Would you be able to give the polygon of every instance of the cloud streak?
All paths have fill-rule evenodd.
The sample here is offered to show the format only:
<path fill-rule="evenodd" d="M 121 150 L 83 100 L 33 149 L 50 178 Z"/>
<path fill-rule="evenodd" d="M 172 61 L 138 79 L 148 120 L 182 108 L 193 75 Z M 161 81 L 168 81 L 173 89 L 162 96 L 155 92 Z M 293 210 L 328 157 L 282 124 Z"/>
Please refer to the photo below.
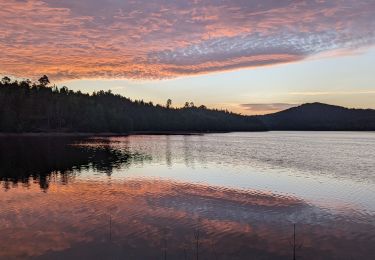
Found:
<path fill-rule="evenodd" d="M 36 77 L 43 73 L 55 79 L 112 78 L 158 79 L 244 68 L 295 62 L 320 53 L 342 50 L 346 53 L 359 48 L 371 46 L 375 43 L 375 2 L 371 0 L 358 1 L 350 0 L 313 1 L 295 0 L 282 1 L 262 0 L 223 0 L 167 1 L 69 0 L 0 0 L 0 46 L 2 53 L 0 60 L 0 73 L 18 76 Z"/>
<path fill-rule="evenodd" d="M 293 107 L 298 106 L 297 104 L 281 103 L 253 103 L 255 104 L 250 103 L 248 104 L 241 104 L 240 106 L 247 111 L 252 113 L 253 114 L 263 114 L 276 112 L 287 109 Z"/>

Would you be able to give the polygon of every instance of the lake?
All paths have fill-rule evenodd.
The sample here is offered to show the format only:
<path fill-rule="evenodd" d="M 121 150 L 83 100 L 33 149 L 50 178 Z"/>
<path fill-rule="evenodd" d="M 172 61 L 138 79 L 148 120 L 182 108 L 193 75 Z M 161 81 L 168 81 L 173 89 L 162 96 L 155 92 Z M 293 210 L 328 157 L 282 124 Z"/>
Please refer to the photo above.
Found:
<path fill-rule="evenodd" d="M 79 138 L 55 137 L 0 137 L 0 259 L 230 259 L 294 259 L 352 259 L 374 259 L 375 253 L 375 132 L 262 132 L 258 133 L 234 133 L 191 135 L 137 135 L 125 137 L 101 137 Z"/>

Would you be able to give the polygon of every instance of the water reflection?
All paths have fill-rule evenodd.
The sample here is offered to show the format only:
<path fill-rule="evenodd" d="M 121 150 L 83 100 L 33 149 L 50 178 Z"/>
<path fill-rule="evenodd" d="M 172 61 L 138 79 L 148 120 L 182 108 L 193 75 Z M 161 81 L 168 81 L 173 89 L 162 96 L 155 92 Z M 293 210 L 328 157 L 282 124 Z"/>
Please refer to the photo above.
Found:
<path fill-rule="evenodd" d="M 361 223 L 352 223 L 329 214 L 296 198 L 253 192 L 244 192 L 214 188 L 205 186 L 159 181 L 132 180 L 127 182 L 108 185 L 91 183 L 73 183 L 67 186 L 52 182 L 48 196 L 38 192 L 35 184 L 31 184 L 28 191 L 14 189 L 2 195 L 0 216 L 2 237 L 0 255 L 1 259 L 29 257 L 44 259 L 68 259 L 81 258 L 112 259 L 116 257 L 140 259 L 154 259 L 162 256 L 164 239 L 167 239 L 167 247 L 168 259 L 182 259 L 185 253 L 191 258 L 196 255 L 194 231 L 198 229 L 200 233 L 199 252 L 201 259 L 215 259 L 215 253 L 222 259 L 248 259 L 252 257 L 258 259 L 291 259 L 292 249 L 291 243 L 293 223 L 297 223 L 297 242 L 304 245 L 296 252 L 305 259 L 357 258 L 374 255 L 374 231 L 372 225 Z M 361 232 L 359 237 L 353 236 L 353 232 Z M 11 203 L 13 207 L 3 207 L 7 203 Z"/>
<path fill-rule="evenodd" d="M 342 160 L 340 165 L 327 163 L 321 153 L 327 156 L 328 150 L 315 151 L 325 143 L 320 140 L 309 143 L 307 135 L 302 139 L 310 148 L 300 147 L 300 137 L 289 137 L 278 145 L 274 134 L 267 138 L 265 133 L 262 142 L 251 134 L 180 136 L 144 136 L 97 138 L 13 138 L 0 140 L 0 181 L 4 189 L 0 190 L 0 259 L 166 259 L 196 259 L 197 253 L 200 259 L 293 259 L 293 225 L 296 224 L 297 259 L 371 259 L 375 254 L 375 205 L 372 169 L 366 148 L 375 142 L 366 135 L 343 144 L 342 137 L 336 143 L 331 140 L 330 149 L 336 153 L 331 157 L 334 162 Z M 357 145 L 350 151 L 343 149 L 348 147 L 352 141 Z M 282 155 L 286 145 L 292 155 Z M 300 153 L 307 155 L 302 166 Z M 364 164 L 357 168 L 354 161 L 359 161 Z M 341 174 L 341 178 L 332 178 Z M 273 151 L 268 151 L 273 144 Z"/>
<path fill-rule="evenodd" d="M 16 187 L 19 182 L 24 186 L 29 186 L 31 181 L 38 183 L 43 190 L 47 190 L 49 186 L 49 182 L 54 179 L 58 179 L 61 183 L 65 184 L 77 174 L 82 171 L 93 170 L 111 175 L 112 171 L 116 169 L 129 167 L 130 164 L 150 160 L 149 156 L 141 154 L 137 152 L 131 152 L 126 149 L 119 150 L 111 146 L 111 141 L 107 139 L 84 139 L 60 137 L 49 138 L 43 137 L 38 138 L 32 137 L 12 138 L 1 138 L 0 145 L 0 181 L 5 189 Z"/>

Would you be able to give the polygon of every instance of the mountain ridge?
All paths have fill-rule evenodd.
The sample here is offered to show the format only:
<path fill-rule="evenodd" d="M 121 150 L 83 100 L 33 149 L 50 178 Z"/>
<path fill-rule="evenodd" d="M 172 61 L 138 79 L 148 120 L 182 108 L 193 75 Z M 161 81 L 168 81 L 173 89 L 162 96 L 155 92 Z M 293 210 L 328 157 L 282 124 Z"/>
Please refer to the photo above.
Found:
<path fill-rule="evenodd" d="M 375 131 L 375 109 L 361 109 L 349 108 L 317 102 L 312 103 L 306 103 L 299 106 L 286 109 L 275 113 L 259 116 L 258 117 L 266 126 L 270 130 L 317 130 L 328 131 Z"/>

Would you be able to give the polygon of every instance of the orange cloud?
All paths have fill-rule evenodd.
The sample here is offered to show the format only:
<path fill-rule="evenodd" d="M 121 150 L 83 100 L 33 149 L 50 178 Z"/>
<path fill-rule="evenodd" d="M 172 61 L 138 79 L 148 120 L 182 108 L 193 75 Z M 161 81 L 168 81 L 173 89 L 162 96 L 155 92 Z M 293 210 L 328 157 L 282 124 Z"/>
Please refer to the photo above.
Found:
<path fill-rule="evenodd" d="M 2 53 L 0 60 L 0 73 L 34 78 L 46 73 L 55 80 L 89 78 L 122 78 L 157 79 L 276 64 L 297 61 L 318 53 L 336 50 L 350 50 L 373 44 L 375 39 L 374 29 L 375 23 L 374 13 L 375 5 L 373 1 L 336 0 L 328 1 L 277 1 L 263 0 L 241 1 L 218 1 L 207 0 L 166 2 L 162 1 L 68 0 L 64 1 L 52 0 L 0 0 L 0 46 Z"/>

